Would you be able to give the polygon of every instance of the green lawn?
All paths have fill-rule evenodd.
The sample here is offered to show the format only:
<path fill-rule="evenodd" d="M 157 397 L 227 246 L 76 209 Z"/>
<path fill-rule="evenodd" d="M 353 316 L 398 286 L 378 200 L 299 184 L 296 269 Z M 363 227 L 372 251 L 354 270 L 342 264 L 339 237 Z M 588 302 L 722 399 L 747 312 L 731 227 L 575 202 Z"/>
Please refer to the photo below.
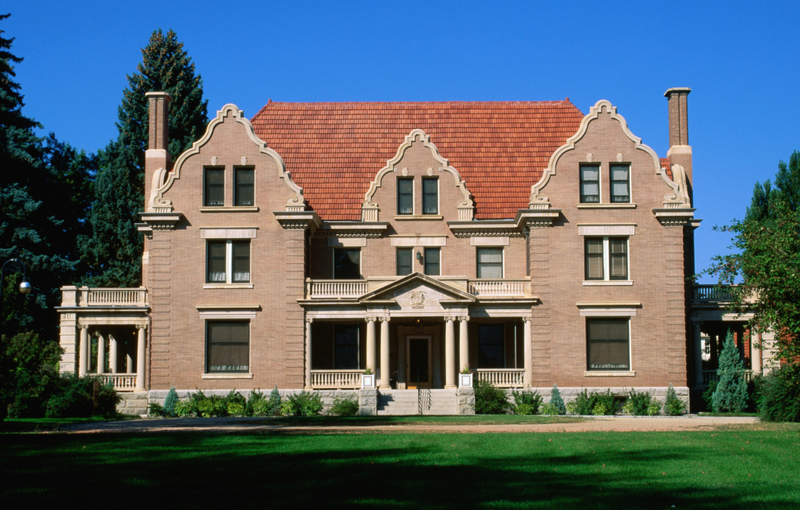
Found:
<path fill-rule="evenodd" d="M 662 433 L 401 434 L 300 435 L 175 433 L 171 434 L 0 434 L 0 460 L 4 469 L 0 484 L 0 500 L 5 508 L 34 507 L 36 502 L 122 507 L 161 506 L 183 508 L 312 508 L 548 508 L 703 508 L 729 510 L 739 508 L 797 508 L 800 503 L 800 429 L 790 426 L 774 430 Z"/>

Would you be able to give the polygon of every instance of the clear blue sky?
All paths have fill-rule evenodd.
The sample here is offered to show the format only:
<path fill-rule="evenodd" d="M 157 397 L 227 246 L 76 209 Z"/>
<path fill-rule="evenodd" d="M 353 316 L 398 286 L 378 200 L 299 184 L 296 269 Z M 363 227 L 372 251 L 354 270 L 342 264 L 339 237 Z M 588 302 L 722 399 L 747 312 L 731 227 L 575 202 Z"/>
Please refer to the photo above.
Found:
<path fill-rule="evenodd" d="M 25 60 L 15 68 L 26 101 L 25 112 L 62 140 L 94 152 L 116 136 L 116 117 L 127 75 L 134 72 L 151 33 L 158 28 L 175 30 L 202 76 L 210 114 L 231 101 L 251 116 L 268 101 L 301 102 L 332 101 L 559 100 L 567 97 L 585 113 L 600 99 L 609 99 L 627 120 L 631 130 L 663 158 L 668 150 L 666 89 L 689 86 L 689 138 L 693 149 L 696 216 L 704 220 L 697 234 L 697 270 L 707 267 L 712 256 L 726 250 L 730 239 L 711 228 L 744 216 L 755 182 L 773 178 L 779 162 L 800 148 L 799 117 L 800 39 L 797 35 L 800 5 L 797 1 L 746 2 L 742 1 L 518 2 L 400 2 L 212 1 L 174 2 L 142 0 L 136 2 L 27 0 L 0 9 L 13 15 L 0 24 L 5 36 L 16 38 L 11 51 Z"/>

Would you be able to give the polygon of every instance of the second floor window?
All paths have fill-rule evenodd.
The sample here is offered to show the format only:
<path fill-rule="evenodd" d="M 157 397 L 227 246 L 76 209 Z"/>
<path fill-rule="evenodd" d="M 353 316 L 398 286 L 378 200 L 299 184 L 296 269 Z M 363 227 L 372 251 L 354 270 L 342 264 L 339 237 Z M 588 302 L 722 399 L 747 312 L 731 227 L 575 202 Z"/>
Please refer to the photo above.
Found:
<path fill-rule="evenodd" d="M 585 280 L 628 280 L 628 239 L 624 237 L 586 237 L 585 242 Z"/>
<path fill-rule="evenodd" d="M 224 206 L 224 168 L 205 168 L 204 174 L 204 206 Z"/>
<path fill-rule="evenodd" d="M 399 178 L 397 181 L 397 215 L 413 215 L 413 179 L 407 178 Z"/>
<path fill-rule="evenodd" d="M 413 248 L 398 248 L 396 252 L 396 274 L 400 276 L 403 275 L 407 275 L 411 273 L 413 269 Z"/>
<path fill-rule="evenodd" d="M 360 260 L 360 249 L 356 249 L 338 248 L 334 250 L 334 256 L 333 279 L 361 279 Z"/>
<path fill-rule="evenodd" d="M 499 279 L 503 278 L 503 248 L 478 248 L 477 253 L 477 278 L 490 279 Z"/>
<path fill-rule="evenodd" d="M 441 274 L 440 261 L 440 248 L 425 248 L 424 253 L 424 271 L 426 275 L 430 275 L 437 276 Z"/>
<path fill-rule="evenodd" d="M 228 284 L 235 283 L 250 283 L 250 241 L 223 241 L 208 241 L 207 246 L 207 270 L 206 283 L 213 283 Z"/>
<path fill-rule="evenodd" d="M 600 184 L 599 186 L 600 169 L 599 165 L 580 165 L 580 203 L 600 203 Z"/>

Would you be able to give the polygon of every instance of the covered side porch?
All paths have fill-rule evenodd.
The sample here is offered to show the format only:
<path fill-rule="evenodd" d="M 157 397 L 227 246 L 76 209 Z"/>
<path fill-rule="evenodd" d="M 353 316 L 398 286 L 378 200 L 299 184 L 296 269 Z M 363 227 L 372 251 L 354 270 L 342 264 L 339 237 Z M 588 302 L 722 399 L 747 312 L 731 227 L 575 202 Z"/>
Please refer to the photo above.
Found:
<path fill-rule="evenodd" d="M 81 375 L 97 375 L 103 383 L 111 382 L 117 391 L 129 392 L 146 390 L 146 340 L 149 323 L 147 293 L 145 288 L 130 288 L 112 289 L 66 286 L 62 288 L 62 304 L 57 309 L 60 315 L 60 345 L 64 350 L 60 364 L 60 372 Z"/>
<path fill-rule="evenodd" d="M 500 387 L 519 388 L 529 386 L 531 365 L 530 359 L 531 307 L 536 301 L 530 295 L 514 296 L 504 295 L 480 298 L 471 293 L 465 278 L 462 287 L 451 281 L 414 273 L 394 280 L 356 297 L 334 297 L 306 299 L 301 303 L 306 311 L 306 389 L 344 389 L 361 387 L 361 375 L 367 370 L 375 374 L 378 389 L 456 389 L 458 373 L 465 369 L 476 378 L 487 380 Z"/>

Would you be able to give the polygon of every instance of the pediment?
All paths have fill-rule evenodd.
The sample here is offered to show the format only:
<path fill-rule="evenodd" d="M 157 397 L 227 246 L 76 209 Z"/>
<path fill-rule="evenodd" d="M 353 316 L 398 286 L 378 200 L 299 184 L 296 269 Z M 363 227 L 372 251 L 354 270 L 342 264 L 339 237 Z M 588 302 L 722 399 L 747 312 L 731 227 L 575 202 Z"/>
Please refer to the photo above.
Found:
<path fill-rule="evenodd" d="M 394 302 L 403 310 L 416 310 L 432 312 L 444 311 L 448 305 L 473 303 L 477 300 L 474 296 L 450 284 L 419 273 L 413 273 L 390 284 L 363 295 L 359 300 L 362 304 Z"/>

